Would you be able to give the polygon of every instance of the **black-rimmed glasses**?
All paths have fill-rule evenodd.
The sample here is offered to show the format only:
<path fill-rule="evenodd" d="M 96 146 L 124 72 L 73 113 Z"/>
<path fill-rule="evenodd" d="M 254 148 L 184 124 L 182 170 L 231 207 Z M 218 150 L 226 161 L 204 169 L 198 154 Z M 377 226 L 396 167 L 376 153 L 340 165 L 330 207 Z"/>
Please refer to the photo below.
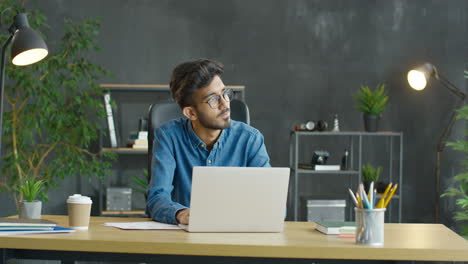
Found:
<path fill-rule="evenodd" d="M 211 107 L 209 108 L 216 109 L 221 103 L 221 98 L 223 98 L 226 102 L 230 102 L 232 100 L 233 96 L 233 91 L 231 88 L 227 88 L 220 94 L 222 95 L 214 95 L 209 98 L 208 101 L 204 102 L 206 103 Z"/>

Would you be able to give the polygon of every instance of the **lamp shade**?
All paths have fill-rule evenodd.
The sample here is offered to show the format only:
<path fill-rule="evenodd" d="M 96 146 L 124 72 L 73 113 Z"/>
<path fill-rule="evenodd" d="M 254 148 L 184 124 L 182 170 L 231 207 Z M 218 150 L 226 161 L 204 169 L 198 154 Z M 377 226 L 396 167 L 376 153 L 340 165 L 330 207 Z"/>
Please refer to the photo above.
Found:
<path fill-rule="evenodd" d="M 434 74 L 435 74 L 435 68 L 432 64 L 428 63 L 426 63 L 422 65 L 413 69 L 408 72 L 407 77 L 408 82 L 413 89 L 418 90 L 423 90 L 426 86 L 429 78 Z"/>
<path fill-rule="evenodd" d="M 30 27 L 25 14 L 18 14 L 15 18 L 15 22 L 16 30 L 13 37 L 12 42 L 11 53 L 12 63 L 19 66 L 23 66 L 27 65 L 32 64 L 41 60 L 47 56 L 48 52 L 47 46 L 41 36 Z"/>

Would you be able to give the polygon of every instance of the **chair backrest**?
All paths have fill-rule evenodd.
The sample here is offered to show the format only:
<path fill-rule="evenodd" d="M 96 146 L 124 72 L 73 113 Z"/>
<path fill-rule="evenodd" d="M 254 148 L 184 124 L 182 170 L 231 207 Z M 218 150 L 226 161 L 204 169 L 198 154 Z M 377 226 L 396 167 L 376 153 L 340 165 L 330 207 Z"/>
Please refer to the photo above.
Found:
<path fill-rule="evenodd" d="M 237 121 L 241 121 L 249 125 L 250 125 L 250 118 L 249 109 L 246 103 L 240 100 L 234 99 L 230 101 L 231 117 L 232 119 Z"/>
<path fill-rule="evenodd" d="M 173 101 L 164 101 L 151 105 L 149 109 L 148 128 L 148 175 L 151 179 L 151 164 L 153 149 L 154 134 L 154 130 L 160 127 L 160 125 L 168 121 L 179 118 L 183 116 L 182 112 L 179 106 Z M 250 124 L 250 118 L 248 106 L 241 100 L 234 99 L 230 101 L 231 114 L 231 118 L 237 121 L 241 121 L 247 124 Z"/>

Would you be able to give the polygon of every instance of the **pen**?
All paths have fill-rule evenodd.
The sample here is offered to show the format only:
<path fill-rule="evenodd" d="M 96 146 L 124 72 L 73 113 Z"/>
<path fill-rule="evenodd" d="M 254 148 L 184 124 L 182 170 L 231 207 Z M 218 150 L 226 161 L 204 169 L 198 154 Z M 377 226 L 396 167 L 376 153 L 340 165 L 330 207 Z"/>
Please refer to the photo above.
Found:
<path fill-rule="evenodd" d="M 361 197 L 362 201 L 363 207 L 365 209 L 371 209 L 369 203 L 369 201 L 368 201 L 366 193 L 362 184 L 360 184 L 360 190 L 362 198 Z"/>
<path fill-rule="evenodd" d="M 373 208 L 378 208 L 375 206 L 377 206 L 376 202 L 377 192 L 375 188 L 373 194 L 373 199 L 372 204 Z"/>
<path fill-rule="evenodd" d="M 398 184 L 395 184 L 395 185 L 390 192 L 390 195 L 389 193 L 388 197 L 385 202 L 384 207 L 385 208 L 386 208 L 393 196 L 398 186 Z"/>
<path fill-rule="evenodd" d="M 370 184 L 368 192 L 368 198 L 370 206 L 369 210 L 370 209 L 373 209 L 374 205 L 373 203 L 374 199 L 374 193 L 373 188 L 374 184 L 373 180 Z"/>
<path fill-rule="evenodd" d="M 382 195 L 382 196 L 379 201 L 377 205 L 377 208 L 384 208 L 385 199 L 392 186 L 392 183 L 389 183 L 386 188 L 386 189 Z"/>
<path fill-rule="evenodd" d="M 351 197 L 356 207 L 359 207 L 358 202 L 352 190 L 350 189 L 348 189 Z"/>

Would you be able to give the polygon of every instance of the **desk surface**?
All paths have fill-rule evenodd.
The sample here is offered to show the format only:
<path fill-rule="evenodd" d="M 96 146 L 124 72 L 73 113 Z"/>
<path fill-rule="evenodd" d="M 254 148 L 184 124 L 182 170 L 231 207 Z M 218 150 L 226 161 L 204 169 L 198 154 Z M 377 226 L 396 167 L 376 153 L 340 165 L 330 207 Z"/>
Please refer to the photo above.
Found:
<path fill-rule="evenodd" d="M 440 224 L 385 224 L 385 245 L 381 247 L 370 247 L 355 244 L 353 239 L 343 239 L 336 236 L 322 234 L 314 230 L 316 223 L 308 222 L 286 222 L 284 233 L 190 233 L 180 230 L 151 230 L 127 231 L 101 225 L 106 222 L 125 222 L 148 221 L 144 218 L 130 218 L 92 217 L 89 230 L 65 234 L 41 234 L 14 236 L 0 236 L 0 248 L 93 252 L 128 253 L 184 255 L 250 257 L 287 258 L 320 259 L 349 259 L 394 260 L 468 261 L 468 242 L 446 227 Z M 67 216 L 42 216 L 58 223 L 62 226 L 68 226 Z"/>

